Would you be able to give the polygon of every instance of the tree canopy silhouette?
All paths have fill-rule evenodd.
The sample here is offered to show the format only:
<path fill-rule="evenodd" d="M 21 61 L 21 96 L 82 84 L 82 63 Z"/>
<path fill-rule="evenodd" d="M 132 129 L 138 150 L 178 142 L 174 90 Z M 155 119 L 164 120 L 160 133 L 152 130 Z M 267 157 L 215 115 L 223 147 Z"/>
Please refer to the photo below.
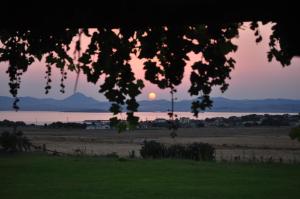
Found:
<path fill-rule="evenodd" d="M 192 112 L 197 116 L 199 111 L 212 106 L 210 95 L 213 86 L 219 86 L 223 93 L 228 87 L 227 79 L 230 79 L 230 72 L 234 69 L 235 61 L 229 54 L 236 51 L 238 47 L 232 43 L 232 39 L 238 36 L 238 31 L 242 24 L 239 18 L 235 20 L 229 18 L 225 20 L 208 20 L 207 23 L 189 24 L 183 20 L 177 26 L 173 23 L 159 24 L 151 24 L 125 25 L 116 20 L 117 24 L 103 23 L 95 29 L 72 27 L 40 28 L 33 26 L 8 27 L 0 30 L 0 62 L 8 62 L 8 69 L 10 92 L 15 99 L 14 108 L 18 110 L 18 100 L 17 96 L 21 81 L 21 77 L 33 62 L 44 59 L 46 68 L 46 81 L 45 92 L 48 93 L 51 86 L 51 71 L 53 66 L 61 70 L 61 92 L 64 92 L 64 81 L 67 77 L 67 71 L 83 72 L 86 76 L 88 81 L 95 84 L 103 77 L 104 83 L 100 85 L 99 92 L 104 94 L 107 99 L 112 103 L 110 110 L 115 115 L 121 112 L 121 106 L 126 105 L 127 113 L 127 120 L 130 126 L 135 126 L 138 122 L 138 117 L 134 116 L 134 112 L 138 110 L 138 105 L 136 98 L 144 87 L 143 80 L 136 79 L 130 63 L 131 55 L 135 54 L 138 58 L 144 60 L 143 65 L 145 73 L 145 80 L 149 81 L 162 89 L 170 89 L 170 93 L 176 91 L 175 87 L 181 83 L 186 65 L 189 60 L 188 54 L 192 52 L 196 54 L 197 58 L 192 65 L 192 71 L 190 75 L 190 84 L 189 92 L 191 96 L 197 96 L 198 100 L 194 101 L 191 106 Z M 269 39 L 270 50 L 267 55 L 270 62 L 275 57 L 283 66 L 289 65 L 292 58 L 300 55 L 299 40 L 299 30 L 295 30 L 290 22 L 279 20 L 272 27 L 273 32 Z M 257 42 L 261 41 L 258 24 L 255 20 L 250 27 L 254 32 Z M 87 49 L 83 51 L 81 44 L 81 37 L 86 37 L 90 39 Z M 111 119 L 114 124 L 121 122 L 115 117 Z M 74 53 L 69 53 L 72 48 L 72 42 L 75 43 Z M 263 24 L 269 21 L 269 17 L 265 16 Z"/>

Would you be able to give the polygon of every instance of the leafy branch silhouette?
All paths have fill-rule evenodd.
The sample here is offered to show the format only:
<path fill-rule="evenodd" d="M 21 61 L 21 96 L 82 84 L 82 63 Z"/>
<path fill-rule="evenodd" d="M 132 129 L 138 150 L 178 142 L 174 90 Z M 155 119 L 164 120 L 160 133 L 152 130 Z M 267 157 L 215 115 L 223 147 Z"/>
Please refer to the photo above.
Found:
<path fill-rule="evenodd" d="M 86 76 L 88 82 L 95 84 L 102 78 L 105 82 L 100 85 L 99 91 L 111 102 L 110 111 L 115 115 L 110 119 L 112 123 L 123 128 L 133 128 L 138 124 L 139 118 L 134 115 L 139 106 L 136 97 L 140 94 L 144 86 L 143 80 L 135 78 L 130 61 L 132 55 L 136 55 L 139 59 L 143 60 L 143 66 L 145 73 L 145 80 L 150 82 L 162 89 L 171 89 L 172 101 L 176 86 L 182 83 L 184 71 L 189 60 L 189 53 L 196 53 L 196 59 L 191 67 L 190 82 L 189 92 L 191 96 L 197 96 L 198 100 L 194 101 L 191 106 L 192 111 L 196 117 L 200 111 L 212 106 L 210 94 L 214 86 L 219 86 L 221 91 L 225 92 L 228 87 L 227 81 L 230 77 L 230 72 L 234 69 L 235 61 L 229 54 L 237 50 L 238 46 L 232 43 L 232 39 L 237 37 L 242 23 L 232 23 L 222 24 L 216 23 L 212 24 L 192 25 L 167 25 L 145 26 L 137 28 L 123 26 L 118 28 L 107 26 L 94 29 L 82 28 L 69 28 L 50 30 L 32 28 L 28 29 L 0 29 L 0 62 L 8 62 L 8 69 L 10 93 L 15 99 L 13 106 L 18 111 L 18 92 L 21 82 L 21 77 L 35 61 L 45 60 L 46 73 L 45 77 L 46 81 L 45 91 L 46 95 L 51 89 L 51 73 L 53 65 L 61 70 L 61 92 L 64 92 L 64 81 L 68 76 L 67 71 L 77 71 L 77 78 L 74 90 L 76 89 L 80 71 Z M 292 58 L 300 54 L 297 46 L 291 44 L 291 39 L 284 34 L 282 23 L 275 23 L 272 28 L 273 33 L 270 37 L 268 60 L 277 59 L 283 66 L 289 65 Z M 258 22 L 252 22 L 250 26 L 256 37 L 256 42 L 260 42 L 262 38 L 259 31 L 259 26 Z M 126 106 L 127 112 L 127 121 L 125 124 L 115 116 L 123 111 L 121 106 Z M 89 43 L 87 48 L 84 52 L 81 47 L 81 37 L 89 38 Z M 75 40 L 75 47 L 73 56 L 69 53 Z M 170 117 L 173 121 L 175 116 L 172 109 Z"/>

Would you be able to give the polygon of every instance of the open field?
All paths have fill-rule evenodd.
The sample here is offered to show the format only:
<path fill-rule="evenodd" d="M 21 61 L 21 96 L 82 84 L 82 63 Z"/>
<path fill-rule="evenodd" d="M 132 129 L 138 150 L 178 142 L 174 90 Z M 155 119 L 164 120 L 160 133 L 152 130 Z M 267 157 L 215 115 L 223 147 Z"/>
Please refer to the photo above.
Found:
<path fill-rule="evenodd" d="M 228 128 L 220 128 L 206 127 L 208 128 L 186 129 L 179 129 L 177 138 L 173 139 L 169 137 L 170 131 L 166 129 L 138 130 L 130 132 L 124 132 L 119 134 L 113 130 L 90 130 L 68 129 L 54 129 L 32 128 L 26 128 L 22 129 L 27 136 L 31 139 L 34 144 L 39 145 L 45 144 L 48 149 L 55 150 L 67 153 L 73 153 L 77 150 L 87 154 L 106 154 L 114 152 L 121 156 L 127 156 L 133 149 L 138 157 L 141 145 L 144 140 L 155 140 L 167 144 L 180 143 L 203 142 L 210 143 L 217 149 L 216 154 L 217 160 L 266 161 L 300 162 L 300 142 L 291 140 L 288 135 L 291 127 L 250 127 Z M 4 129 L 0 129 L 1 133 Z"/>
<path fill-rule="evenodd" d="M 50 198 L 61 199 L 71 198 L 72 199 L 87 198 L 91 199 L 98 198 L 112 199 L 117 198 L 131 199 L 140 198 L 154 198 L 158 199 L 163 198 L 170 198 L 175 199 L 180 198 L 225 199 L 270 198 L 274 199 L 291 198 L 298 198 L 300 194 L 300 173 L 299 164 L 289 165 L 289 164 L 243 163 L 226 163 L 202 162 L 179 160 L 130 160 L 122 161 L 115 159 L 107 159 L 92 157 L 70 157 L 66 156 L 60 157 L 52 156 L 24 154 L 26 155 L 0 156 L 0 196 L 4 199 L 46 199 Z"/>

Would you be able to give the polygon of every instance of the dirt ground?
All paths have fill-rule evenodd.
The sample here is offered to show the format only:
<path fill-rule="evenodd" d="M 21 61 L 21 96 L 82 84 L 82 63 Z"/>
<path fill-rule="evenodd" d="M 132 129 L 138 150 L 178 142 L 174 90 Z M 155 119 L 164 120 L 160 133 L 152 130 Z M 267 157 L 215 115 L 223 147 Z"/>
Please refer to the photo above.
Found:
<path fill-rule="evenodd" d="M 116 153 L 121 156 L 128 156 L 130 152 L 134 150 L 136 155 L 139 156 L 139 151 L 144 140 L 155 140 L 166 144 L 181 143 L 203 142 L 212 144 L 216 149 L 216 159 L 220 161 L 264 161 L 287 162 L 291 163 L 296 162 L 300 162 L 300 142 L 291 140 L 288 135 L 290 127 L 250 127 L 228 128 L 221 128 L 207 127 L 205 128 L 178 129 L 178 136 L 174 140 L 170 136 L 170 131 L 166 129 L 155 129 L 139 130 L 128 132 L 118 133 L 113 130 L 89 130 L 67 129 L 57 129 L 27 128 L 21 129 L 31 140 L 36 145 L 45 145 L 47 149 L 68 153 L 80 153 L 92 155 L 103 155 L 112 153 Z M 0 129 L 1 132 L 5 129 Z"/>

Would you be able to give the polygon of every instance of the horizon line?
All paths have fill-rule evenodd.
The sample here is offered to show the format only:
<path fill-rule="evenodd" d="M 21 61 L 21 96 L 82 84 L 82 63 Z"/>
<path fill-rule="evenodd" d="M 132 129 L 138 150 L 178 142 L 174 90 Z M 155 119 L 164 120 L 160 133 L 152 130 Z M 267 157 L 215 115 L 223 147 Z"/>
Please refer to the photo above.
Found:
<path fill-rule="evenodd" d="M 251 98 L 253 99 L 245 98 L 231 98 L 220 96 L 211 96 L 211 99 L 222 98 L 220 99 L 235 100 L 241 100 L 245 101 L 258 100 L 292 100 L 296 101 L 300 100 L 300 98 L 283 98 L 279 97 L 273 98 Z M 91 98 L 96 101 L 101 102 L 109 102 L 108 100 L 104 100 L 106 101 L 95 99 L 95 98 L 84 94 L 80 92 L 76 92 L 76 93 L 69 95 L 62 99 L 55 98 L 51 97 L 47 97 L 47 95 L 44 96 L 46 97 L 42 97 L 24 96 L 18 96 L 18 98 L 26 98 L 26 97 L 38 99 L 42 100 L 44 99 L 63 100 L 73 96 L 73 95 L 80 94 L 84 96 L 84 97 Z M 143 99 L 141 100 L 137 100 L 138 102 L 147 101 L 153 101 L 151 102 L 158 101 L 172 101 L 168 99 L 159 99 L 151 100 L 147 99 Z M 197 100 L 196 97 L 193 99 L 185 99 L 175 100 L 175 102 L 184 101 L 186 101 Z M 12 96 L 2 95 L 0 97 L 6 97 L 13 98 Z"/>

